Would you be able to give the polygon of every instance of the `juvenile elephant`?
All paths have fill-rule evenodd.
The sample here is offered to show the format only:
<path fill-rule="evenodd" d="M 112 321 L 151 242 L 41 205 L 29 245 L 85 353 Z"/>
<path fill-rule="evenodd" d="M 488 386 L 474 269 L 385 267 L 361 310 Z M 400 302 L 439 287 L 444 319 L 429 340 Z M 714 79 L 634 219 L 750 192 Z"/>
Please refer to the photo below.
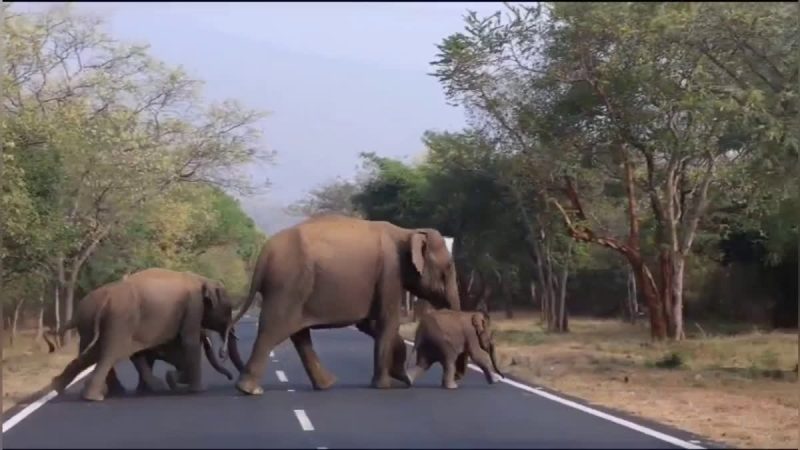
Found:
<path fill-rule="evenodd" d="M 366 332 L 374 337 L 374 363 L 372 387 L 389 388 L 391 376 L 410 384 L 404 368 L 406 349 L 398 333 L 401 300 L 405 289 L 426 300 L 436 307 L 458 309 L 460 305 L 453 263 L 441 234 L 433 229 L 407 229 L 385 222 L 364 220 L 336 215 L 325 215 L 312 218 L 275 234 L 262 248 L 252 278 L 250 291 L 246 302 L 233 321 L 237 322 L 249 308 L 258 292 L 262 298 L 258 331 L 253 349 L 236 386 L 243 394 L 258 395 L 264 393 L 259 383 L 266 368 L 267 356 L 274 347 L 287 338 L 291 339 L 315 389 L 327 389 L 336 380 L 322 365 L 312 346 L 310 329 L 336 328 L 357 324 Z"/>
<path fill-rule="evenodd" d="M 185 360 L 179 337 L 169 343 L 150 349 L 140 351 L 130 357 L 139 375 L 136 392 L 151 392 L 165 389 L 167 384 L 171 390 L 177 390 L 179 381 L 185 384 L 185 372 L 181 371 Z M 207 330 L 203 328 L 201 339 L 204 352 L 212 367 L 229 380 L 233 380 L 233 375 L 221 364 L 212 348 L 211 338 Z M 117 377 L 114 367 L 107 375 L 105 393 L 112 395 L 125 394 L 125 389 Z M 177 368 L 167 372 L 166 377 L 166 385 L 154 376 L 152 370 L 156 360 L 161 360 Z M 232 361 L 239 372 L 244 367 L 235 344 L 237 338 L 232 330 L 230 344 Z M 58 333 L 61 338 L 66 331 L 77 327 L 76 318 L 80 316 L 76 314 L 73 319 L 63 326 Z M 55 352 L 56 344 L 47 333 L 43 335 L 51 353 Z M 87 296 L 82 302 L 84 309 L 99 296 Z"/>
<path fill-rule="evenodd" d="M 493 384 L 496 380 L 490 369 L 490 364 L 499 375 L 503 376 L 496 364 L 495 349 L 489 315 L 483 312 L 474 312 L 439 310 L 430 312 L 421 318 L 415 336 L 416 366 L 408 373 L 412 382 L 435 362 L 442 363 L 443 369 L 442 386 L 448 389 L 456 389 L 456 361 L 462 357 L 465 365 L 467 354 L 482 369 L 488 383 Z"/>
<path fill-rule="evenodd" d="M 141 351 L 131 357 L 132 360 L 142 355 L 146 363 L 145 376 L 140 372 L 137 392 L 149 392 L 163 389 L 163 383 L 152 375 L 152 369 L 156 360 L 162 360 L 176 368 L 167 372 L 165 376 L 166 382 L 170 389 L 177 390 L 179 384 L 188 384 L 185 368 L 185 358 L 179 337 L 169 343 L 154 348 Z M 211 337 L 205 328 L 201 332 L 201 340 L 204 352 L 211 366 L 219 373 L 223 375 L 229 380 L 233 380 L 233 375 L 221 364 L 212 348 Z M 238 340 L 232 329 L 231 334 L 231 340 L 228 345 L 232 349 L 231 354 L 232 361 L 237 370 L 241 372 L 243 365 L 234 341 Z"/>
<path fill-rule="evenodd" d="M 201 379 L 200 350 L 203 328 L 220 332 L 232 353 L 239 354 L 234 339 L 227 339 L 231 324 L 232 306 L 222 283 L 188 272 L 178 272 L 162 269 L 147 269 L 129 276 L 124 280 L 107 284 L 91 292 L 77 307 L 75 325 L 80 336 L 79 353 L 52 382 L 53 389 L 60 394 L 77 374 L 93 364 L 98 363 L 81 394 L 85 400 L 103 401 L 108 390 L 107 384 L 115 385 L 114 380 L 118 383 L 113 368 L 120 359 L 131 358 L 144 382 L 153 381 L 151 367 L 146 363 L 146 350 L 166 345 L 179 345 L 184 361 L 179 368 L 188 382 L 190 391 L 196 392 L 204 390 Z"/>

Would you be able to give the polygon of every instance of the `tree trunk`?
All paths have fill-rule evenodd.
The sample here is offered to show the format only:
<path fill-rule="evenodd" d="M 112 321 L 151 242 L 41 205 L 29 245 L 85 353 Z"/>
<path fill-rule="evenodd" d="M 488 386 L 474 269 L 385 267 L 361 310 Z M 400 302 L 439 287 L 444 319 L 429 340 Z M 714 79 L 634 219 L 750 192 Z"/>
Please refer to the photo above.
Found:
<path fill-rule="evenodd" d="M 505 284 L 501 284 L 504 298 L 505 308 L 505 315 L 506 319 L 513 319 L 513 298 L 510 291 L 509 287 Z"/>
<path fill-rule="evenodd" d="M 14 307 L 13 315 L 11 321 L 11 327 L 9 341 L 9 345 L 13 346 L 15 342 L 17 336 L 18 326 L 19 317 L 22 306 L 25 301 L 25 297 L 21 297 L 23 298 L 17 302 Z"/>
<path fill-rule="evenodd" d="M 626 319 L 632 324 L 636 323 L 638 312 L 638 299 L 636 282 L 636 278 L 630 266 L 628 269 L 628 295 L 626 301 L 625 309 Z"/>
<path fill-rule="evenodd" d="M 57 284 L 54 289 L 54 311 L 55 325 L 57 331 L 61 328 L 60 305 L 60 290 Z M 61 345 L 60 339 L 56 335 L 55 342 L 57 345 Z"/>
<path fill-rule="evenodd" d="M 65 286 L 65 320 L 68 321 L 72 319 L 73 313 L 73 307 L 75 288 L 75 284 L 71 282 Z M 68 345 L 71 341 L 73 336 L 72 333 L 73 329 L 64 334 L 64 340 L 63 345 Z"/>
<path fill-rule="evenodd" d="M 557 327 L 557 331 L 562 332 L 569 332 L 567 321 L 566 298 L 567 284 L 569 272 L 568 268 L 568 264 L 565 263 L 562 271 L 560 283 L 561 289 L 559 299 L 559 306 Z"/>
<path fill-rule="evenodd" d="M 37 342 L 43 339 L 44 329 L 44 313 L 45 309 L 44 296 L 44 292 L 40 296 L 40 303 L 38 316 L 37 323 L 36 340 Z"/>
<path fill-rule="evenodd" d="M 685 338 L 683 323 L 683 288 L 685 261 L 684 256 L 677 252 L 673 257 L 672 290 L 673 297 L 671 315 L 672 320 L 671 337 L 677 340 L 681 340 Z"/>

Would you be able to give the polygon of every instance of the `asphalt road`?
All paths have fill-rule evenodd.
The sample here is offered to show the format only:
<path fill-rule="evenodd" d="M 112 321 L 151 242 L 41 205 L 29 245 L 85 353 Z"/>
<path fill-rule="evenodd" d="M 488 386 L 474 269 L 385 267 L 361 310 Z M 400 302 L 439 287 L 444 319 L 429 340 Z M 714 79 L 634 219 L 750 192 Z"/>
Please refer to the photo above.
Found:
<path fill-rule="evenodd" d="M 295 350 L 288 340 L 275 349 L 263 381 L 266 393 L 258 398 L 240 395 L 233 384 L 206 364 L 203 374 L 209 390 L 196 395 L 164 393 L 139 396 L 133 393 L 98 403 L 83 402 L 78 395 L 83 381 L 75 383 L 66 393 L 47 402 L 3 433 L 3 448 L 395 448 L 708 448 L 712 445 L 686 433 L 650 423 L 644 425 L 615 413 L 609 416 L 559 395 L 512 381 L 488 386 L 479 372 L 470 369 L 456 391 L 440 389 L 441 367 L 435 365 L 410 389 L 377 390 L 369 388 L 372 366 L 372 340 L 351 328 L 311 332 L 315 347 L 326 367 L 338 377 L 338 383 L 328 391 L 313 391 Z M 256 329 L 254 320 L 246 317 L 237 328 L 243 357 L 249 355 Z M 116 366 L 123 384 L 132 391 L 136 382 L 135 371 L 129 361 Z M 156 363 L 156 376 L 163 376 L 167 366 L 162 362 Z"/>

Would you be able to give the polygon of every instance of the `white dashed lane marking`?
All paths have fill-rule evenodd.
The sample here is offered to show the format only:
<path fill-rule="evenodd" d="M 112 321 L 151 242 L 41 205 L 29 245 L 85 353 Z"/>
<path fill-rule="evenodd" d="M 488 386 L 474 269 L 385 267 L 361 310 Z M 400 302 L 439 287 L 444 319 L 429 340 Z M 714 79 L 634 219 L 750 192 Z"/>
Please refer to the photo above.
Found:
<path fill-rule="evenodd" d="M 275 372 L 280 382 L 287 382 L 288 380 L 284 372 L 280 370 L 279 370 Z"/>
<path fill-rule="evenodd" d="M 293 410 L 301 426 L 304 431 L 313 431 L 314 429 L 312 424 L 305 411 L 301 409 L 297 410 Z"/>

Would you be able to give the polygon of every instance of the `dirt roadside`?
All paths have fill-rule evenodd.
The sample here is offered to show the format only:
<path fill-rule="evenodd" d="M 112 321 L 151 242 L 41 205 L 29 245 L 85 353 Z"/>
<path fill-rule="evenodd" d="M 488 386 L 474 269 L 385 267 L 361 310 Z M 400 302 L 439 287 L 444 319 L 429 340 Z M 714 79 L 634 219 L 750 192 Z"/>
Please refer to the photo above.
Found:
<path fill-rule="evenodd" d="M 499 362 L 502 369 L 516 378 L 544 386 L 587 401 L 667 424 L 740 448 L 798 448 L 799 394 L 797 375 L 794 371 L 798 355 L 798 337 L 796 332 L 774 333 L 747 332 L 743 334 L 711 336 L 671 344 L 651 345 L 644 325 L 636 326 L 615 321 L 571 319 L 571 334 L 549 334 L 542 329 L 536 316 L 531 314 L 511 320 L 493 316 Z M 416 323 L 406 323 L 401 326 L 401 335 L 412 340 Z"/>

